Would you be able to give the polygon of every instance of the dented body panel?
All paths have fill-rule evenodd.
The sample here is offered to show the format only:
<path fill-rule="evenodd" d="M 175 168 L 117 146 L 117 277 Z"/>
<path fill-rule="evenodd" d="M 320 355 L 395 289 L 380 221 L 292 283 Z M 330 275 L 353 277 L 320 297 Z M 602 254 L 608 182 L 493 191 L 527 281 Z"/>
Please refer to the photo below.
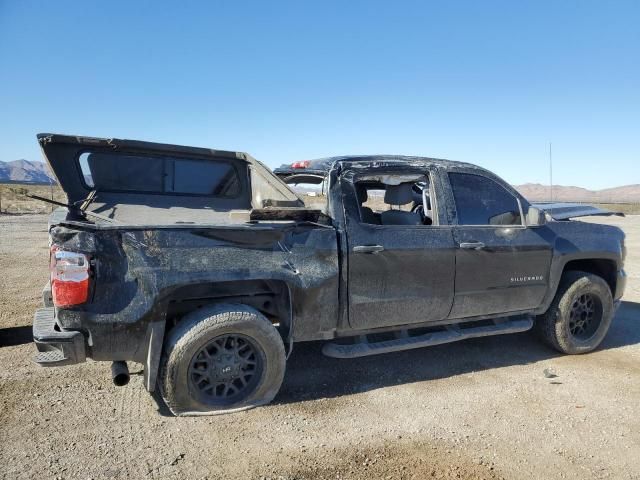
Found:
<path fill-rule="evenodd" d="M 250 227 L 233 229 L 199 228 L 76 231 L 63 226 L 56 226 L 50 231 L 52 241 L 62 247 L 95 255 L 95 289 L 99 291 L 88 304 L 76 309 L 59 309 L 58 316 L 60 327 L 70 329 L 86 329 L 91 335 L 105 338 L 114 335 L 102 335 L 124 327 L 130 334 L 111 345 L 93 342 L 92 357 L 99 360 L 108 355 L 136 352 L 133 359 L 140 360 L 146 354 L 142 340 L 146 331 L 145 324 L 167 309 L 177 290 L 211 284 L 257 281 L 274 281 L 286 284 L 296 328 L 291 332 L 295 341 L 331 336 L 336 327 L 333 321 L 337 317 L 338 259 L 336 235 L 334 229 L 299 226 Z M 180 300 L 184 301 L 189 298 L 181 295 Z M 233 297 L 234 291 L 224 296 Z"/>

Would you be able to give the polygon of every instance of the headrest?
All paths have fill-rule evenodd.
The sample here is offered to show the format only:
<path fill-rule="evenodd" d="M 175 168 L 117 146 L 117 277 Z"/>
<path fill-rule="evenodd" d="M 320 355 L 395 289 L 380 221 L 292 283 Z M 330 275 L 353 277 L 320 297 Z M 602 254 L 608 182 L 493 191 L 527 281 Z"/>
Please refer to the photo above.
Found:
<path fill-rule="evenodd" d="M 384 197 L 384 203 L 392 205 L 404 205 L 413 202 L 413 192 L 411 183 L 402 183 L 398 185 L 387 185 Z"/>
<path fill-rule="evenodd" d="M 356 185 L 356 193 L 359 203 L 362 204 L 366 202 L 368 198 L 367 190 L 365 186 L 363 185 Z"/>

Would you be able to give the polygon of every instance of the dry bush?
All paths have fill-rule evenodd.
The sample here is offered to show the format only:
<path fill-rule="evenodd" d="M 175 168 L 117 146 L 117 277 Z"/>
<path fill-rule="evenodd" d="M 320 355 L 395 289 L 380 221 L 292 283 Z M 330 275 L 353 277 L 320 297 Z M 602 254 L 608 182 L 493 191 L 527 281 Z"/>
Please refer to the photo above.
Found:
<path fill-rule="evenodd" d="M 53 210 L 56 206 L 25 196 L 28 194 L 36 195 L 64 203 L 68 202 L 66 196 L 60 187 L 56 185 L 51 186 L 47 185 L 17 184 L 13 183 L 11 184 L 0 184 L 0 213 L 9 214 L 18 214 L 47 213 Z"/>

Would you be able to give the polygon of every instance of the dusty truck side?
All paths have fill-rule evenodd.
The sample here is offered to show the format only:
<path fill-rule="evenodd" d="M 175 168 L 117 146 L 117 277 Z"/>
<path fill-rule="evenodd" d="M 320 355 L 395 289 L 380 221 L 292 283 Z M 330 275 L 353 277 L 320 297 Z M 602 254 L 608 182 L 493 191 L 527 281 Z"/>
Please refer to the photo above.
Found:
<path fill-rule="evenodd" d="M 545 340 L 563 353 L 582 353 L 595 349 L 605 335 L 624 288 L 624 235 L 613 227 L 557 219 L 529 203 L 494 174 L 473 165 L 419 157 L 341 157 L 315 162 L 300 162 L 292 173 L 279 172 L 284 182 L 247 154 L 135 141 L 43 134 L 38 137 L 46 157 L 70 201 L 50 218 L 51 282 L 44 290 L 44 308 L 35 312 L 34 333 L 40 365 L 61 366 L 89 359 L 114 362 L 114 379 L 123 384 L 127 378 L 126 361 L 143 363 L 145 387 L 152 392 L 157 387 L 174 414 L 197 414 L 235 411 L 270 402 L 276 394 L 284 376 L 286 360 L 296 341 L 327 340 L 323 350 L 329 356 L 347 358 L 438 344 L 472 337 L 525 331 L 535 326 Z M 310 209 L 286 184 L 303 178 L 323 185 L 322 202 Z"/>

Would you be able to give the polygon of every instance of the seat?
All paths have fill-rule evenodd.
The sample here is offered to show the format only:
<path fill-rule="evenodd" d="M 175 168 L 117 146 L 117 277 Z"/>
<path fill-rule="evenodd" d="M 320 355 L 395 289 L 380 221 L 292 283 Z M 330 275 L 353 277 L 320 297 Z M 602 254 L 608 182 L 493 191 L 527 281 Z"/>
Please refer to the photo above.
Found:
<path fill-rule="evenodd" d="M 389 210 L 381 213 L 381 225 L 422 225 L 422 223 L 419 214 L 415 213 L 398 210 Z"/>
<path fill-rule="evenodd" d="M 367 207 L 361 207 L 361 216 L 362 222 L 370 224 L 380 224 L 380 222 L 371 208 Z"/>
<path fill-rule="evenodd" d="M 360 208 L 361 222 L 369 224 L 380 224 L 380 221 L 376 215 L 371 208 L 362 205 L 367 201 L 368 197 L 367 191 L 365 187 L 359 184 L 356 188 L 356 192 Z"/>
<path fill-rule="evenodd" d="M 405 205 L 413 202 L 412 183 L 402 183 L 398 185 L 388 185 L 385 191 L 384 202 L 390 205 Z M 419 213 L 410 212 L 399 210 L 389 210 L 381 213 L 381 225 L 421 225 L 422 223 Z"/>

